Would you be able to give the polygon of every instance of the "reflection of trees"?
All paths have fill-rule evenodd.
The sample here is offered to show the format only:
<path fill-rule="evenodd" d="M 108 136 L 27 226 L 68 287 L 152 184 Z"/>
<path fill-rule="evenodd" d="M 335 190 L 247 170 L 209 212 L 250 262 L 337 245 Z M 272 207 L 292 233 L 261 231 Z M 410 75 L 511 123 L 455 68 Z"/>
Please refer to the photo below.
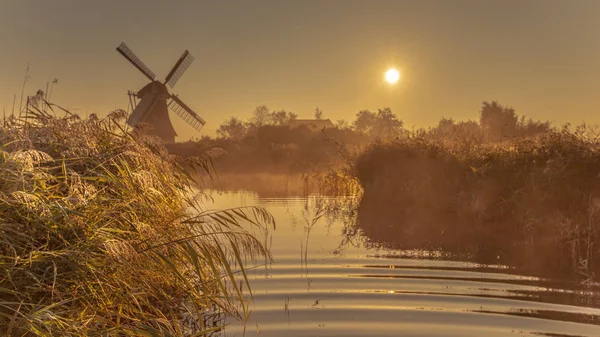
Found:
<path fill-rule="evenodd" d="M 405 191 L 400 191 L 392 195 L 384 195 L 365 192 L 358 209 L 357 225 L 363 235 L 368 238 L 367 247 L 383 247 L 393 249 L 414 250 L 437 250 L 450 251 L 457 254 L 466 253 L 472 249 L 473 242 L 469 242 L 464 234 L 460 232 L 460 227 L 454 225 L 460 220 L 457 214 L 443 209 L 423 208 L 414 197 L 415 191 L 408 187 Z"/>
<path fill-rule="evenodd" d="M 358 196 L 324 196 L 322 193 L 314 196 L 305 195 L 306 201 L 302 211 L 302 215 L 304 223 L 304 229 L 306 236 L 302 243 L 303 263 L 307 260 L 307 252 L 310 233 L 313 228 L 321 218 L 325 218 L 328 232 L 329 232 L 331 224 L 337 221 L 341 221 L 344 225 L 342 229 L 342 239 L 339 245 L 333 252 L 335 254 L 341 254 L 345 248 L 350 246 L 357 247 L 361 245 L 363 238 L 360 234 L 360 229 L 355 226 L 356 222 L 356 212 L 358 203 L 360 199 Z"/>

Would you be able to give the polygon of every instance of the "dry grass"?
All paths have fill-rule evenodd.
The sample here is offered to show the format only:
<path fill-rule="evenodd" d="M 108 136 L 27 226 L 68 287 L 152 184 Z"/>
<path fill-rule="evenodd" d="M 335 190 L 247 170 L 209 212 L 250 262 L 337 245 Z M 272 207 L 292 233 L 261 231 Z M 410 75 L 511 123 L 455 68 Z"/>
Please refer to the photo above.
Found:
<path fill-rule="evenodd" d="M 567 129 L 550 131 L 533 137 L 492 144 L 440 140 L 424 135 L 375 144 L 358 158 L 356 165 L 357 174 L 365 191 L 359 214 L 360 227 L 375 240 L 399 248 L 417 248 L 442 249 L 477 257 L 487 262 L 504 261 L 536 272 L 558 274 L 592 280 L 600 270 L 600 247 L 597 242 L 600 228 L 600 143 L 594 133 L 584 127 L 571 131 Z"/>
<path fill-rule="evenodd" d="M 243 267 L 251 257 L 269 254 L 257 239 L 249 233 L 248 226 L 264 230 L 275 222 L 265 210 L 258 208 L 243 208 L 208 212 L 201 209 L 194 197 L 194 181 L 184 168 L 194 167 L 206 170 L 212 166 L 208 156 L 191 158 L 184 163 L 171 156 L 152 139 L 124 130 L 124 111 L 115 111 L 103 120 L 93 116 L 84 120 L 68 113 L 63 117 L 55 117 L 53 111 L 58 108 L 49 104 L 48 112 L 32 107 L 26 118 L 6 121 L 0 132 L 0 330 L 10 336 L 198 336 L 217 330 L 224 315 L 233 315 L 243 321 L 250 315 L 246 305 L 249 287 Z"/>

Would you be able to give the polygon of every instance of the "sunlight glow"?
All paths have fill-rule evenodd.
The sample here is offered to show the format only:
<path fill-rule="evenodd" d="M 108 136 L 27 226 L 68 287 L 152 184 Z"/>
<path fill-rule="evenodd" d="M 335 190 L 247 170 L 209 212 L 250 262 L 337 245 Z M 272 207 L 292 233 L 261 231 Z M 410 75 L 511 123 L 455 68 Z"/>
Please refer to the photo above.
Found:
<path fill-rule="evenodd" d="M 399 80 L 400 76 L 400 75 L 397 69 L 392 68 L 388 70 L 385 75 L 385 78 L 388 83 L 393 84 L 397 82 Z"/>

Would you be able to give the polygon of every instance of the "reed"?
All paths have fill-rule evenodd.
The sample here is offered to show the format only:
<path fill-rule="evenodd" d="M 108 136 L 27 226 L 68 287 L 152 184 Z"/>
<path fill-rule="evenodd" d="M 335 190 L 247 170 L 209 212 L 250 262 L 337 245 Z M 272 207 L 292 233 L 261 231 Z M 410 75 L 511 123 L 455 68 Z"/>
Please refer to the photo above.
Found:
<path fill-rule="evenodd" d="M 357 175 L 364 189 L 364 196 L 359 209 L 359 226 L 374 240 L 398 248 L 440 249 L 475 257 L 484 262 L 503 262 L 525 268 L 536 273 L 562 275 L 591 281 L 600 270 L 600 247 L 597 243 L 600 226 L 600 143 L 596 133 L 584 125 L 575 129 L 550 130 L 532 137 L 487 144 L 457 140 L 449 141 L 423 134 L 387 142 L 375 143 L 358 157 L 355 164 Z"/>
<path fill-rule="evenodd" d="M 251 207 L 211 211 L 203 209 L 190 167 L 208 172 L 212 167 L 210 155 L 192 157 L 185 161 L 169 155 L 155 140 L 125 128 L 125 111 L 114 111 L 102 120 L 94 115 L 84 120 L 46 102 L 44 111 L 33 103 L 24 118 L 12 118 L 2 125 L 0 136 L 0 330 L 11 336 L 194 336 L 207 334 L 220 329 L 224 315 L 231 315 L 244 322 L 248 316 L 247 301 L 251 295 L 244 267 L 253 257 L 270 255 L 254 233 L 261 233 L 274 224 L 273 217 L 263 209 Z"/>

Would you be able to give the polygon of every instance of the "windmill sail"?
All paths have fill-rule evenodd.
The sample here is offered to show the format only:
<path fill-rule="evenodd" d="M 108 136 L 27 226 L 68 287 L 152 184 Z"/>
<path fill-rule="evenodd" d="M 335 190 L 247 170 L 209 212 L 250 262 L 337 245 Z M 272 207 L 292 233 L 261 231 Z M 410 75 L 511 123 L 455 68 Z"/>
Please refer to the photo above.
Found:
<path fill-rule="evenodd" d="M 147 77 L 154 82 L 155 77 L 156 77 L 155 73 L 150 70 L 128 47 L 125 43 L 121 43 L 117 49 L 118 52 L 120 53 L 137 68 Z"/>
<path fill-rule="evenodd" d="M 191 64 L 195 58 L 189 53 L 187 49 L 180 58 L 167 76 L 165 80 L 165 84 L 168 84 L 172 89 L 183 74 Z"/>
<path fill-rule="evenodd" d="M 200 131 L 202 127 L 206 122 L 197 114 L 190 108 L 181 101 L 176 95 L 172 95 L 168 107 L 185 121 L 191 126 L 198 131 Z"/>
<path fill-rule="evenodd" d="M 131 63 L 147 77 L 152 81 L 145 85 L 142 89 L 137 92 L 129 92 L 130 102 L 133 109 L 127 121 L 129 125 L 148 134 L 158 137 L 165 143 L 173 143 L 177 134 L 173 126 L 169 117 L 169 110 L 174 112 L 196 130 L 200 131 L 205 123 L 203 119 L 184 103 L 175 95 L 169 93 L 167 86 L 174 87 L 175 85 L 194 60 L 193 56 L 186 50 L 176 63 L 166 77 L 164 82 L 155 80 L 156 75 L 131 51 L 125 43 L 121 43 L 116 49 L 120 53 Z M 148 129 L 142 127 L 143 124 L 150 126 Z"/>

